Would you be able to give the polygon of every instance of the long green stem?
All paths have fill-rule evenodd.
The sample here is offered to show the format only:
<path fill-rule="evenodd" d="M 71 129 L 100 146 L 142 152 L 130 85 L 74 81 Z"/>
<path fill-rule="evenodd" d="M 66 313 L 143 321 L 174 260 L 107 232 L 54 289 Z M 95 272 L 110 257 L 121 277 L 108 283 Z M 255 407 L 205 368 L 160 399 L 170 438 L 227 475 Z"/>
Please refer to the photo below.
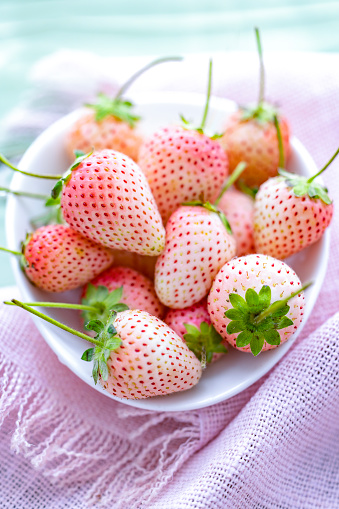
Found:
<path fill-rule="evenodd" d="M 125 92 L 138 77 L 145 72 L 151 68 L 159 64 L 171 61 L 180 61 L 184 59 L 181 57 L 163 57 L 155 60 L 145 66 L 138 71 L 129 78 L 126 83 L 122 85 L 122 86 L 118 91 L 114 98 L 116 100 L 121 98 L 121 97 Z"/>
<path fill-rule="evenodd" d="M 209 107 L 210 98 L 211 94 L 212 74 L 212 59 L 210 59 L 209 62 L 209 68 L 208 81 L 207 96 L 202 121 L 200 127 L 201 130 L 203 130 L 205 126 L 206 121 Z"/>
<path fill-rule="evenodd" d="M 13 170 L 25 175 L 34 177 L 39 178 L 54 180 L 58 180 L 63 177 L 61 176 L 63 175 L 55 175 L 37 174 L 26 172 L 14 166 L 8 161 L 4 155 L 0 153 L 0 162 L 1 162 Z"/>
<path fill-rule="evenodd" d="M 327 168 L 333 161 L 337 156 L 339 152 L 339 147 L 331 158 L 325 165 L 322 169 L 313 176 L 306 181 L 309 183 L 310 183 L 317 177 L 327 169 Z"/>
<path fill-rule="evenodd" d="M 19 256 L 23 255 L 22 254 L 21 252 L 16 251 L 8 249 L 9 248 L 0 247 L 0 250 L 6 252 Z"/>
<path fill-rule="evenodd" d="M 23 303 L 27 306 L 34 307 L 36 307 L 57 308 L 66 309 L 87 310 L 88 311 L 98 312 L 98 308 L 94 306 L 67 303 L 45 302 L 27 302 Z M 7 301 L 3 302 L 8 305 L 14 305 L 13 302 Z"/>
<path fill-rule="evenodd" d="M 285 306 L 289 300 L 299 294 L 313 284 L 313 282 L 309 282 L 296 291 L 294 292 L 288 297 L 284 299 L 277 301 L 273 303 L 256 317 L 254 318 L 253 322 L 256 326 L 257 325 L 267 318 L 269 316 L 272 314 Z"/>
<path fill-rule="evenodd" d="M 2 191 L 13 195 L 20 196 L 28 197 L 33 199 L 37 199 L 46 200 L 50 198 L 50 196 L 26 192 L 24 191 L 15 191 L 5 187 L 0 187 L 0 191 Z"/>
<path fill-rule="evenodd" d="M 215 200 L 214 205 L 217 206 L 225 192 L 230 188 L 239 177 L 245 169 L 247 167 L 247 163 L 243 162 L 240 162 L 235 169 L 231 175 L 228 179 L 225 185 L 222 189 L 217 199 Z"/>
<path fill-rule="evenodd" d="M 44 320 L 70 333 L 88 341 L 98 346 L 102 346 L 102 343 L 96 340 L 90 336 L 86 334 L 82 333 L 63 324 L 34 309 L 19 301 L 15 299 L 12 299 L 12 303 L 23 309 Z"/>
<path fill-rule="evenodd" d="M 260 37 L 260 33 L 258 28 L 256 26 L 255 31 L 256 39 L 259 58 L 260 66 L 260 85 L 259 89 L 258 106 L 259 106 L 263 103 L 264 99 L 265 89 L 265 73 L 263 59 L 262 47 Z"/>
<path fill-rule="evenodd" d="M 276 114 L 274 114 L 274 124 L 276 129 L 278 142 L 279 152 L 279 168 L 280 168 L 284 169 L 285 165 L 284 151 L 282 138 L 281 131 L 278 119 Z"/>

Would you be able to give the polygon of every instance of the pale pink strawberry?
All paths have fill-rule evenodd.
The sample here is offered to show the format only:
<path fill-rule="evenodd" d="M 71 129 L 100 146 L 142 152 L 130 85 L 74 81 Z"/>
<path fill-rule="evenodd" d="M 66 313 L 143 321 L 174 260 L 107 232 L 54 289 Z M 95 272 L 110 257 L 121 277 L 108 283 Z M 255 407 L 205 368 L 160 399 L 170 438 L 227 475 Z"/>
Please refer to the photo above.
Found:
<path fill-rule="evenodd" d="M 83 361 L 93 361 L 92 375 L 95 383 L 99 380 L 104 389 L 114 396 L 125 399 L 139 399 L 168 394 L 190 389 L 199 382 L 202 372 L 202 365 L 194 354 L 177 334 L 163 322 L 145 311 L 135 310 L 127 310 L 122 312 L 113 312 L 105 323 L 96 319 L 91 321 L 86 325 L 87 329 L 97 333 L 95 338 L 70 328 L 59 322 L 54 321 L 55 325 L 94 344 L 94 348 L 87 349 L 82 356 Z M 28 305 L 14 299 L 12 303 L 48 321 L 49 318 Z"/>
<path fill-rule="evenodd" d="M 69 154 L 73 160 L 75 150 L 79 150 L 86 153 L 92 150 L 99 151 L 105 149 L 111 149 L 122 153 L 137 161 L 139 149 L 143 139 L 141 133 L 137 130 L 136 126 L 140 118 L 134 111 L 134 106 L 132 102 L 123 98 L 126 91 L 135 80 L 142 74 L 149 69 L 161 63 L 182 60 L 182 57 L 164 57 L 155 60 L 149 63 L 130 77 L 120 88 L 114 96 L 110 97 L 103 93 L 99 93 L 94 103 L 85 105 L 92 110 L 85 114 L 75 122 L 66 138 L 66 147 Z"/>
<path fill-rule="evenodd" d="M 155 271 L 155 290 L 161 302 L 171 308 L 179 309 L 188 307 L 199 301 L 206 296 L 219 269 L 229 260 L 234 257 L 236 249 L 235 240 L 226 228 L 219 214 L 202 206 L 181 206 L 170 218 L 166 227 L 166 243 L 164 251 L 157 260 Z M 213 208 L 210 204 L 206 205 Z"/>
<path fill-rule="evenodd" d="M 111 149 L 122 153 L 128 156 L 136 162 L 138 158 L 139 149 L 143 141 L 141 133 L 135 128 L 111 115 L 105 117 L 101 120 L 96 120 L 96 115 L 94 111 L 87 112 L 76 121 L 67 135 L 66 140 L 66 149 L 72 161 L 74 158 L 74 152 L 78 150 L 86 153 L 92 150 L 100 151 L 104 149 Z"/>
<path fill-rule="evenodd" d="M 302 321 L 305 301 L 300 280 L 292 268 L 283 262 L 272 257 L 259 254 L 253 254 L 235 259 L 225 264 L 217 274 L 208 297 L 208 309 L 211 320 L 215 328 L 227 343 L 244 352 L 252 352 L 255 356 L 262 351 L 275 348 L 280 344 L 286 342 L 297 329 Z"/>
<path fill-rule="evenodd" d="M 240 108 L 237 112 L 230 116 L 225 126 L 223 137 L 219 141 L 224 148 L 228 157 L 230 172 L 233 172 L 237 165 L 243 161 L 247 163 L 246 169 L 240 178 L 247 186 L 252 188 L 258 187 L 268 179 L 278 174 L 279 160 L 279 147 L 276 129 L 273 116 L 268 120 L 261 121 L 260 118 L 248 116 L 248 112 Z M 289 126 L 287 121 L 284 117 L 280 116 L 279 121 L 283 144 L 285 160 L 289 159 L 290 153 L 290 146 L 289 142 L 290 134 Z"/>
<path fill-rule="evenodd" d="M 86 283 L 113 264 L 113 253 L 108 249 L 84 237 L 70 227 L 63 225 L 49 225 L 40 228 L 26 238 L 23 248 L 23 267 L 28 278 L 38 287 L 50 292 L 62 292 L 76 288 Z"/>
<path fill-rule="evenodd" d="M 251 197 L 244 193 L 235 189 L 229 189 L 222 197 L 218 203 L 218 207 L 225 215 L 230 224 L 236 243 L 237 249 L 236 254 L 239 256 L 255 253 L 253 234 L 253 217 L 254 201 Z"/>
<path fill-rule="evenodd" d="M 223 345 L 221 345 L 222 337 L 217 333 L 212 325 L 207 308 L 207 299 L 203 300 L 185 309 L 169 309 L 164 320 L 167 325 L 172 329 L 184 340 L 199 359 L 201 360 L 204 354 L 207 362 L 213 362 L 219 359 L 227 351 Z"/>
<path fill-rule="evenodd" d="M 154 274 L 157 257 L 153 256 L 146 256 L 131 252 L 127 251 L 117 250 L 113 250 L 114 256 L 114 265 L 119 266 L 129 267 L 136 270 L 153 281 L 154 279 Z"/>
<path fill-rule="evenodd" d="M 162 318 L 165 310 L 163 306 L 156 295 L 152 281 L 136 270 L 127 267 L 119 266 L 114 266 L 105 271 L 91 281 L 90 284 L 95 287 L 104 286 L 111 292 L 122 286 L 123 288 L 122 296 L 120 300 L 130 308 L 145 311 L 157 317 Z M 88 285 L 83 290 L 83 296 L 86 296 Z"/>
<path fill-rule="evenodd" d="M 100 383 L 110 393 L 120 398 L 138 399 L 167 394 L 189 389 L 198 383 L 202 373 L 201 363 L 177 334 L 162 321 L 144 311 L 136 310 L 130 310 L 119 313 L 111 322 L 116 331 L 116 337 L 120 338 L 122 344 L 111 353 L 107 361 L 108 375 L 106 381 L 100 376 Z"/>
<path fill-rule="evenodd" d="M 260 64 L 260 82 L 258 102 L 244 107 L 239 107 L 238 111 L 231 115 L 227 121 L 225 127 L 224 134 L 220 141 L 225 149 L 229 159 L 230 171 L 232 173 L 240 162 L 247 162 L 247 167 L 240 180 L 248 187 L 257 188 L 269 178 L 277 175 L 280 159 L 280 150 L 277 133 L 277 123 L 280 127 L 281 137 L 281 148 L 286 161 L 290 154 L 290 131 L 288 121 L 279 114 L 275 106 L 265 101 L 265 76 L 261 42 L 258 28 L 254 28 Z"/>
<path fill-rule="evenodd" d="M 254 211 L 254 239 L 257 252 L 283 259 L 318 241 L 322 236 L 329 225 L 333 215 L 333 204 L 327 193 L 327 189 L 318 183 L 314 179 L 323 172 L 338 154 L 339 148 L 330 161 L 315 175 L 309 178 L 289 173 L 285 170 L 279 169 L 280 176 L 269 180 L 261 186 L 256 196 Z"/>
<path fill-rule="evenodd" d="M 203 134 L 196 131 L 177 126 L 164 128 L 154 133 L 152 137 L 140 147 L 139 164 L 146 176 L 162 217 L 165 224 L 170 216 L 182 203 L 200 198 L 202 194 L 205 200 L 213 202 L 217 197 L 224 181 L 228 174 L 228 160 L 219 142 Z"/>
<path fill-rule="evenodd" d="M 73 228 L 94 241 L 107 247 L 130 251 L 145 255 L 158 256 L 163 249 L 165 238 L 165 231 L 156 204 L 144 175 L 137 164 L 125 155 L 111 150 L 102 150 L 86 157 L 70 171 L 64 179 L 61 201 L 62 210 L 65 221 Z"/>

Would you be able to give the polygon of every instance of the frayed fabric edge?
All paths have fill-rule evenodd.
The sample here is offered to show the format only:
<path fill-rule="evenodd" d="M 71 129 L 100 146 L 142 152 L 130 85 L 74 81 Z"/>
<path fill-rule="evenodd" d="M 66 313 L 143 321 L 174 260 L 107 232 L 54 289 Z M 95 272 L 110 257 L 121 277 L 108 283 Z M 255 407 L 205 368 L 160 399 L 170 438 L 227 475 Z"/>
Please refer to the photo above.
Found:
<path fill-rule="evenodd" d="M 172 426 L 166 436 L 150 438 L 149 429 L 162 424 L 167 418 L 176 421 L 175 415 L 153 414 L 149 416 L 149 424 L 135 436 L 123 437 L 91 425 L 75 413 L 70 412 L 68 407 L 57 401 L 49 391 L 42 387 L 31 377 L 25 373 L 20 372 L 20 368 L 9 362 L 0 353 L 0 427 L 8 417 L 15 415 L 15 427 L 11 441 L 11 447 L 17 454 L 21 454 L 53 484 L 69 490 L 70 494 L 81 488 L 84 503 L 89 506 L 105 507 L 114 505 L 117 509 L 146 507 L 172 478 L 175 473 L 190 456 L 199 449 L 201 438 L 201 424 L 199 414 L 194 412 L 187 412 L 185 422 L 181 413 L 177 420 L 178 427 Z M 147 439 L 143 439 L 143 434 L 147 434 Z"/>

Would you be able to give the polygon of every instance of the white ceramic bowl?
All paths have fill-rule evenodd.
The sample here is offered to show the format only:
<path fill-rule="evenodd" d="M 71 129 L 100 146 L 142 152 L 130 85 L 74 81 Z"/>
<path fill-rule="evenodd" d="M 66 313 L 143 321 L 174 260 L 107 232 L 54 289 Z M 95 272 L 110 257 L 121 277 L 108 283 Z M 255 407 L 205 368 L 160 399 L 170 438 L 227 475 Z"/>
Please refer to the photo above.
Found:
<path fill-rule="evenodd" d="M 190 390 L 166 396 L 139 400 L 118 400 L 136 407 L 158 411 L 175 411 L 195 409 L 205 407 L 227 399 L 248 387 L 270 370 L 284 355 L 300 333 L 308 318 L 318 295 L 325 275 L 329 250 L 329 232 L 327 231 L 320 241 L 287 260 L 299 276 L 303 283 L 310 281 L 315 282 L 306 292 L 306 303 L 303 323 L 291 339 L 280 347 L 256 357 L 238 351 L 230 347 L 229 353 L 217 362 L 207 367 L 199 383 Z M 157 127 L 178 122 L 179 113 L 198 124 L 201 119 L 205 99 L 202 95 L 182 93 L 162 93 L 135 97 L 138 113 L 145 119 L 140 127 L 147 134 L 152 133 Z M 29 148 L 20 162 L 20 168 L 27 171 L 46 173 L 61 173 L 70 165 L 64 147 L 64 135 L 81 112 L 77 111 L 61 119 L 46 130 Z M 34 317 L 36 324 L 44 338 L 62 362 L 86 383 L 103 393 L 109 398 L 117 399 L 103 390 L 99 384 L 95 387 L 91 374 L 91 364 L 81 360 L 81 355 L 88 345 L 85 341 Z M 9 248 L 18 249 L 20 242 L 31 229 L 29 222 L 32 217 L 42 211 L 42 204 L 30 199 L 19 198 L 11 196 L 8 201 L 6 227 Z M 13 258 L 13 268 L 17 284 L 24 301 L 44 301 L 42 300 L 77 302 L 81 290 L 77 290 L 55 295 L 44 292 L 30 284 L 21 270 L 17 259 Z M 292 155 L 288 165 L 288 170 L 304 175 L 312 175 L 316 170 L 315 164 L 309 153 L 296 138 L 291 138 Z M 235 104 L 225 99 L 212 98 L 208 119 L 208 126 L 217 133 L 221 131 L 226 118 L 235 108 Z M 52 186 L 51 181 L 36 179 L 15 173 L 12 183 L 13 189 L 21 189 L 48 194 Z M 77 311 L 48 309 L 45 313 L 75 328 L 82 328 Z"/>

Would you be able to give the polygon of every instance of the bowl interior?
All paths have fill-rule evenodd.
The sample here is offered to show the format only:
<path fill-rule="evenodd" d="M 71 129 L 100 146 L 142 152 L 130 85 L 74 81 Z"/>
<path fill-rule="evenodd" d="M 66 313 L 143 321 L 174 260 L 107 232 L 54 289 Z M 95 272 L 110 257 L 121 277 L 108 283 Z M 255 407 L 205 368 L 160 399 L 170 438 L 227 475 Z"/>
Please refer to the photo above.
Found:
<path fill-rule="evenodd" d="M 329 232 L 327 231 L 320 241 L 287 260 L 299 276 L 303 283 L 310 281 L 315 282 L 306 292 L 306 303 L 303 323 L 291 340 L 274 350 L 262 353 L 257 358 L 230 348 L 229 353 L 217 362 L 207 367 L 200 382 L 190 390 L 166 396 L 140 400 L 123 400 L 127 405 L 158 411 L 176 411 L 202 408 L 229 398 L 248 387 L 271 369 L 287 351 L 301 331 L 309 316 L 320 290 L 325 275 L 329 249 Z M 199 94 L 175 93 L 163 93 L 158 94 L 135 96 L 138 112 L 144 119 L 139 127 L 147 135 L 152 133 L 156 128 L 178 122 L 179 114 L 183 114 L 188 120 L 200 124 L 205 98 Z M 62 173 L 71 164 L 64 148 L 64 141 L 67 131 L 82 111 L 77 111 L 58 121 L 41 134 L 24 155 L 20 163 L 20 169 L 37 173 Z M 117 399 L 101 389 L 100 385 L 95 386 L 91 374 L 91 365 L 81 360 L 81 355 L 87 347 L 86 341 L 58 329 L 54 326 L 34 317 L 36 325 L 47 342 L 63 363 L 84 381 L 110 398 Z M 42 212 L 43 204 L 34 200 L 9 196 L 6 214 L 6 230 L 9 249 L 18 249 L 27 232 L 31 230 L 30 219 Z M 13 257 L 12 264 L 17 284 L 23 299 L 27 301 L 55 301 L 78 302 L 81 289 L 59 294 L 49 294 L 35 287 L 30 283 L 21 270 L 17 259 Z M 291 139 L 292 153 L 287 169 L 302 175 L 313 175 L 316 170 L 315 163 L 306 149 L 295 137 Z M 221 132 L 226 118 L 235 108 L 235 104 L 227 99 L 211 98 L 208 125 L 214 132 Z M 31 178 L 17 173 L 13 176 L 12 189 L 49 194 L 52 186 L 51 181 Z M 69 310 L 50 310 L 43 310 L 48 315 L 74 328 L 82 329 L 79 313 Z"/>

